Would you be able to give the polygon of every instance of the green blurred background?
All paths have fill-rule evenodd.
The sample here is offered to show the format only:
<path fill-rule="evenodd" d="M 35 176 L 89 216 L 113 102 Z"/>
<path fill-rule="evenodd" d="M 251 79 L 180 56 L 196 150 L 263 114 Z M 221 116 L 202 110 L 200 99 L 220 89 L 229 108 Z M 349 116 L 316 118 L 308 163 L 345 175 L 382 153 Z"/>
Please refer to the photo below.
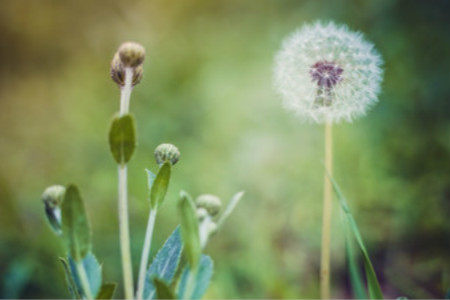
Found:
<path fill-rule="evenodd" d="M 184 189 L 196 196 L 202 193 L 218 194 L 226 203 L 236 191 L 246 190 L 245 196 L 221 232 L 212 239 L 206 251 L 215 261 L 215 274 L 206 298 L 317 298 L 318 290 L 323 168 L 323 126 L 304 124 L 282 108 L 281 103 L 272 86 L 273 57 L 284 37 L 304 23 L 319 19 L 348 24 L 351 29 L 363 31 L 367 39 L 373 42 L 385 60 L 385 78 L 379 104 L 364 118 L 353 123 L 334 126 L 335 176 L 348 198 L 372 257 L 386 297 L 442 298 L 449 286 L 450 212 L 449 142 L 450 84 L 450 1 L 362 0 L 345 1 L 241 0 L 216 1 L 198 0 L 110 1 L 2 0 L 0 13 L 0 298 L 69 298 L 58 257 L 64 254 L 60 243 L 47 226 L 40 197 L 44 189 L 51 184 L 77 183 L 82 191 L 94 231 L 94 251 L 103 265 L 105 279 L 122 283 L 118 239 L 116 166 L 108 151 L 107 134 L 112 115 L 119 109 L 119 90 L 109 77 L 109 63 L 120 42 L 132 40 L 142 43 L 147 49 L 144 79 L 134 90 L 131 103 L 138 125 L 138 148 L 129 166 L 129 202 L 133 259 L 137 271 L 148 212 L 145 168 L 157 169 L 152 152 L 159 143 L 168 142 L 178 145 L 182 156 L 174 170 L 168 198 L 157 219 L 154 248 L 162 243 L 178 222 L 176 203 L 179 190 Z M 338 298 L 351 298 L 345 260 L 344 239 L 339 209 L 336 200 L 333 215 L 332 250 L 332 296 Z M 119 287 L 116 297 L 124 295 Z"/>

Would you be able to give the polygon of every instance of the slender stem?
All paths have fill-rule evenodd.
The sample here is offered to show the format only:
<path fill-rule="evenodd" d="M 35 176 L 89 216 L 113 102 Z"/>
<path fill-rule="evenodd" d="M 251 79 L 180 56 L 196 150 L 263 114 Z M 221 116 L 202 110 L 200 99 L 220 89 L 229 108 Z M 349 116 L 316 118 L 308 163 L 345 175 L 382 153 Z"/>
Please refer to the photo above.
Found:
<path fill-rule="evenodd" d="M 129 111 L 130 98 L 132 90 L 133 69 L 129 67 L 125 67 L 125 81 L 124 85 L 121 89 L 120 110 L 120 114 L 121 116 L 125 114 Z"/>
<path fill-rule="evenodd" d="M 156 217 L 157 213 L 157 209 L 151 209 L 149 215 L 147 228 L 143 247 L 139 274 L 137 292 L 136 299 L 143 299 L 144 286 L 149 255 L 151 247 L 152 237 Z"/>
<path fill-rule="evenodd" d="M 80 262 L 76 262 L 76 267 L 79 279 L 80 279 L 83 291 L 87 299 L 93 299 L 93 294 L 92 294 L 88 278 L 84 267 L 81 261 Z"/>
<path fill-rule="evenodd" d="M 119 215 L 120 237 L 121 250 L 122 260 L 122 264 L 124 280 L 125 298 L 128 299 L 133 299 L 133 283 L 132 264 L 130 247 L 129 228 L 128 215 L 127 192 L 127 167 L 124 163 L 118 166 L 119 190 Z"/>
<path fill-rule="evenodd" d="M 198 267 L 197 265 L 195 268 L 189 268 L 189 271 L 185 288 L 183 297 L 180 299 L 191 299 L 194 287 L 195 279 L 197 273 Z"/>
<path fill-rule="evenodd" d="M 119 209 L 120 242 L 121 248 L 121 253 L 123 274 L 125 295 L 126 299 L 133 299 L 133 278 L 129 231 L 128 212 L 127 189 L 127 168 L 126 164 L 120 164 L 118 167 L 118 177 Z M 121 90 L 120 109 L 120 114 L 121 116 L 128 113 L 132 88 L 133 69 L 128 67 L 125 70 L 125 83 Z"/>
<path fill-rule="evenodd" d="M 321 258 L 320 281 L 320 290 L 322 299 L 330 299 L 330 238 L 332 206 L 332 187 L 327 171 L 332 174 L 332 122 L 326 122 L 325 127 L 325 168 L 326 168 L 324 176 L 324 193 L 323 214 L 322 235 Z"/>

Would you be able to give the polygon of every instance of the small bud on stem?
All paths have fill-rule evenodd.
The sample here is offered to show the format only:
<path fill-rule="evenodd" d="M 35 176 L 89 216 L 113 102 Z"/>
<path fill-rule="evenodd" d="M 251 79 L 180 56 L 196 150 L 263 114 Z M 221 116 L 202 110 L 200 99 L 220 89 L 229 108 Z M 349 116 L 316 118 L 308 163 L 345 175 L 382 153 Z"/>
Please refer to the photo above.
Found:
<path fill-rule="evenodd" d="M 180 155 L 180 153 L 177 147 L 171 144 L 161 144 L 156 148 L 154 153 L 156 162 L 161 166 L 164 162 L 168 161 L 173 165 L 174 165 L 178 162 Z"/>

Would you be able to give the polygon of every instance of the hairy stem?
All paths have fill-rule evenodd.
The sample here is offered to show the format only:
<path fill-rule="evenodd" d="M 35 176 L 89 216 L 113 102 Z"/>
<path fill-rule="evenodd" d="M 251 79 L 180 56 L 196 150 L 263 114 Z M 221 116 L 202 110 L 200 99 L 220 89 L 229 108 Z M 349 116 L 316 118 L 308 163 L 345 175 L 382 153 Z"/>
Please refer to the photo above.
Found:
<path fill-rule="evenodd" d="M 325 125 L 325 163 L 324 186 L 323 218 L 322 231 L 321 261 L 320 276 L 320 291 L 322 299 L 330 299 L 330 236 L 332 208 L 332 185 L 327 173 L 332 174 L 332 123 L 327 121 Z"/>
<path fill-rule="evenodd" d="M 121 116 L 127 113 L 128 113 L 129 109 L 130 102 L 130 98 L 132 90 L 133 69 L 129 67 L 125 67 L 125 81 L 124 85 L 121 89 L 120 110 L 120 114 Z"/>
<path fill-rule="evenodd" d="M 128 216 L 127 185 L 127 168 L 126 164 L 120 164 L 118 167 L 118 183 L 119 203 L 118 203 L 120 234 L 120 240 L 122 264 L 124 284 L 125 296 L 126 299 L 133 299 L 133 280 L 132 263 L 130 247 L 129 227 Z M 121 90 L 120 111 L 121 116 L 128 113 L 132 88 L 133 69 L 127 67 L 125 70 L 125 83 Z"/>
<path fill-rule="evenodd" d="M 80 279 L 81 284 L 84 294 L 85 295 L 87 299 L 93 299 L 93 297 L 94 297 L 92 293 L 87 275 L 84 267 L 81 261 L 80 262 L 76 262 L 76 267 L 79 279 Z"/>
<path fill-rule="evenodd" d="M 127 167 L 124 163 L 118 166 L 119 190 L 119 217 L 120 235 L 120 239 L 122 262 L 123 275 L 124 279 L 125 299 L 133 299 L 133 283 L 132 264 L 130 247 L 129 228 L 128 215 L 127 192 Z"/>
<path fill-rule="evenodd" d="M 147 228 L 142 252 L 138 282 L 137 292 L 136 299 L 143 299 L 144 285 L 145 283 L 146 273 L 148 262 L 149 255 L 151 248 L 152 236 L 153 234 L 155 221 L 157 213 L 157 209 L 151 209 L 149 215 Z"/>

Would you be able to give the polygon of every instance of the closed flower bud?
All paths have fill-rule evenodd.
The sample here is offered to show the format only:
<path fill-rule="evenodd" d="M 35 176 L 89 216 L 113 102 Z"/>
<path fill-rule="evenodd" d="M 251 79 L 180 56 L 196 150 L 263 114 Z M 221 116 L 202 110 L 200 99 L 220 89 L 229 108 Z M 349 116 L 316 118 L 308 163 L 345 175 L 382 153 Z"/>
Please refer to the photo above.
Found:
<path fill-rule="evenodd" d="M 164 162 L 168 161 L 173 165 L 174 165 L 178 162 L 180 155 L 180 153 L 177 147 L 171 144 L 161 144 L 156 148 L 154 153 L 156 161 L 161 166 Z"/>
<path fill-rule="evenodd" d="M 42 200 L 45 206 L 45 211 L 47 219 L 53 231 L 58 235 L 62 233 L 61 226 L 61 209 L 60 207 L 63 201 L 66 190 L 64 186 L 59 185 L 55 185 L 47 188 L 44 192 L 42 196 Z"/>
<path fill-rule="evenodd" d="M 111 62 L 110 73 L 110 75 L 114 82 L 115 82 L 121 87 L 125 85 L 125 68 L 120 58 L 118 53 L 116 53 L 113 58 Z M 133 75 L 132 86 L 134 86 L 140 82 L 142 80 L 143 76 L 143 68 L 141 64 L 133 69 Z"/>
<path fill-rule="evenodd" d="M 145 50 L 143 46 L 137 43 L 133 42 L 124 42 L 119 48 L 117 52 L 118 52 L 120 59 L 122 63 L 125 67 L 130 67 L 134 68 L 141 65 L 143 63 L 145 56 Z"/>
<path fill-rule="evenodd" d="M 197 208 L 202 208 L 206 209 L 209 215 L 213 216 L 217 215 L 221 208 L 222 204 L 220 199 L 216 196 L 208 194 L 204 194 L 199 196 L 196 200 L 196 204 Z"/>

